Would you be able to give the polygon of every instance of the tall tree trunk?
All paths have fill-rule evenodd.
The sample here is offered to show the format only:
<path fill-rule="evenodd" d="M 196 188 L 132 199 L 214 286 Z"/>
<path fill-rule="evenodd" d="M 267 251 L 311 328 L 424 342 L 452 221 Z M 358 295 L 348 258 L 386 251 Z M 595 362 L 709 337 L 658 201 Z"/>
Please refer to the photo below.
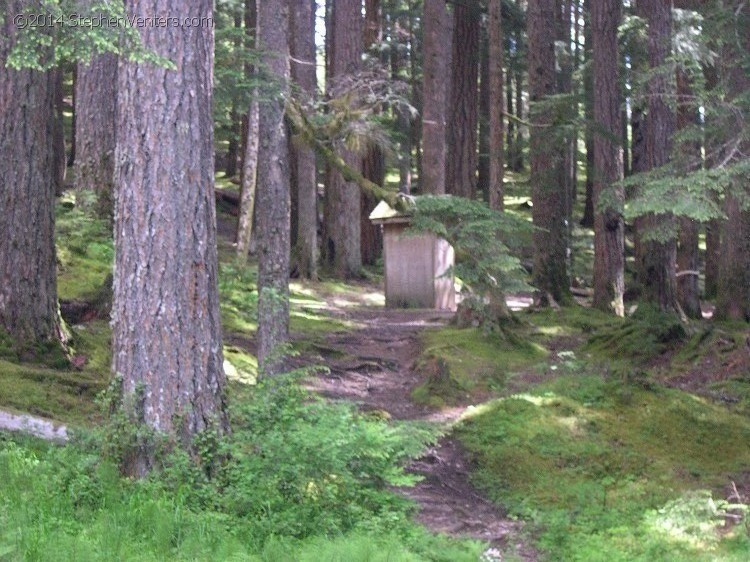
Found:
<path fill-rule="evenodd" d="M 518 126 L 516 129 L 514 160 L 512 162 L 512 170 L 516 172 L 520 172 L 524 170 L 524 155 L 523 151 L 524 145 L 524 127 Z M 520 119 L 524 119 L 523 82 L 523 73 L 520 62 L 516 69 L 514 78 L 515 86 L 516 116 Z"/>
<path fill-rule="evenodd" d="M 747 181 L 738 178 L 726 196 L 724 208 L 727 219 L 722 232 L 720 268 L 715 316 L 719 319 L 737 320 L 750 322 L 750 207 L 747 200 L 748 190 Z M 747 31 L 750 24 L 750 8 L 743 2 L 735 0 L 730 4 L 735 15 L 733 22 L 735 29 L 730 28 L 730 36 L 737 39 L 727 43 L 722 58 L 725 62 L 723 70 L 728 88 L 728 97 L 731 102 L 737 104 L 738 99 L 750 90 L 750 78 L 744 64 L 750 51 L 750 35 Z M 750 152 L 750 141 L 745 137 L 738 146 L 737 154 L 729 157 L 736 159 L 744 157 Z M 746 123 L 738 122 L 737 129 L 748 127 Z M 735 114 L 741 114 L 740 109 L 735 109 Z"/>
<path fill-rule="evenodd" d="M 118 60 L 116 55 L 109 53 L 95 56 L 89 64 L 78 63 L 75 98 L 76 102 L 76 143 L 75 176 L 76 188 L 79 192 L 85 190 L 96 194 L 96 211 L 99 216 L 111 220 L 113 214 L 114 188 L 114 159 L 116 135 L 117 80 L 112 78 L 116 76 Z"/>
<path fill-rule="evenodd" d="M 258 148 L 259 139 L 258 130 L 259 116 L 258 93 L 255 89 L 245 120 L 245 126 L 243 132 L 243 140 L 242 167 L 240 175 L 240 205 L 238 219 L 236 250 L 237 259 L 242 262 L 247 259 L 251 247 L 255 209 L 255 205 L 257 182 Z M 256 0 L 245 0 L 244 20 L 246 37 L 246 49 L 254 49 L 256 42 L 257 14 L 257 7 Z M 252 77 L 255 71 L 248 63 L 244 70 L 247 77 Z"/>
<path fill-rule="evenodd" d="M 316 160 L 314 150 L 291 143 L 291 154 L 295 163 L 296 185 L 291 186 L 297 195 L 297 227 L 294 256 L 296 260 L 296 268 L 300 276 L 307 279 L 317 279 L 318 272 L 317 195 Z M 315 99 L 317 89 L 315 31 L 315 0 L 293 0 L 292 20 L 293 24 L 290 45 L 292 57 L 291 70 L 292 79 L 310 103 Z"/>
<path fill-rule="evenodd" d="M 260 1 L 258 11 L 258 45 L 264 66 L 279 90 L 269 99 L 260 103 L 258 167 L 258 322 L 258 353 L 259 371 L 262 376 L 271 376 L 282 372 L 284 364 L 280 348 L 288 341 L 289 317 L 290 212 L 289 156 L 284 104 L 289 90 L 290 71 L 289 62 L 289 0 Z"/>
<path fill-rule="evenodd" d="M 570 0 L 556 0 L 555 11 L 555 29 L 557 40 L 556 56 L 557 78 L 557 93 L 565 95 L 570 95 L 572 91 L 572 82 L 573 62 L 570 50 L 571 36 Z M 563 166 L 564 206 L 569 239 L 572 232 L 572 208 L 574 184 L 574 171 L 576 163 L 576 149 L 571 131 L 563 136 L 562 141 L 564 145 L 563 154 L 564 161 Z M 561 108 L 561 116 L 564 121 L 571 123 L 574 119 L 574 113 L 576 109 L 571 102 Z"/>
<path fill-rule="evenodd" d="M 509 117 L 507 123 L 507 134 L 506 151 L 508 165 L 509 169 L 513 169 L 513 164 L 515 157 L 516 146 L 515 141 L 515 120 L 512 118 L 515 116 L 514 103 L 512 69 L 512 60 L 509 60 L 508 67 L 506 74 L 506 112 Z"/>
<path fill-rule="evenodd" d="M 17 0 L 10 0 L 4 10 L 0 46 L 0 180 L 0 307 L 0 330 L 6 332 L 19 352 L 24 355 L 37 349 L 39 345 L 59 343 L 61 336 L 57 304 L 56 272 L 54 234 L 54 194 L 53 139 L 54 119 L 53 108 L 54 74 L 27 70 L 19 71 L 6 68 L 7 58 L 15 43 L 17 30 L 12 21 L 14 15 L 26 13 L 27 3 Z"/>
<path fill-rule="evenodd" d="M 711 299 L 717 296 L 717 292 L 720 273 L 719 269 L 721 249 L 721 243 L 722 219 L 712 219 L 706 225 L 706 236 L 704 298 Z M 707 122 L 704 128 L 705 137 L 706 159 L 705 164 L 706 168 L 714 168 L 721 159 L 719 152 L 717 139 L 706 130 L 712 125 Z M 703 69 L 706 89 L 715 95 L 718 84 L 718 70 L 713 66 L 705 65 Z"/>
<path fill-rule="evenodd" d="M 326 196 L 327 213 L 326 240 L 326 257 L 338 277 L 347 278 L 358 276 L 362 267 L 360 236 L 360 188 L 352 182 L 346 182 L 339 172 L 331 170 L 328 177 Z M 330 64 L 331 79 L 333 83 L 345 75 L 359 72 L 362 47 L 362 28 L 361 3 L 357 0 L 338 0 L 333 3 L 332 26 L 332 58 Z M 351 151 L 341 147 L 340 152 L 345 162 L 350 168 L 359 169 L 361 165 L 361 159 Z"/>
<path fill-rule="evenodd" d="M 612 185 L 622 179 L 622 148 L 617 142 L 621 128 L 620 117 L 620 102 L 618 76 L 618 58 L 617 31 L 620 20 L 620 0 L 595 0 L 591 6 L 594 98 L 593 110 L 596 133 L 593 140 L 594 156 L 593 205 L 596 210 L 594 224 L 594 292 L 593 303 L 596 308 L 624 316 L 624 227 L 622 214 L 615 208 L 624 202 L 624 189 Z M 616 189 L 616 205 L 599 211 L 599 201 L 603 190 L 609 187 Z"/>
<path fill-rule="evenodd" d="M 63 68 L 58 68 L 50 72 L 53 72 L 54 92 L 54 121 L 53 138 L 54 154 L 53 158 L 54 178 L 54 187 L 56 196 L 61 196 L 65 188 L 65 183 L 67 163 L 63 114 Z"/>
<path fill-rule="evenodd" d="M 77 72 L 77 65 L 73 65 L 72 78 L 72 121 L 71 134 L 70 151 L 68 156 L 67 165 L 69 167 L 73 166 L 75 161 L 76 143 L 75 133 L 76 127 L 76 100 Z"/>
<path fill-rule="evenodd" d="M 473 198 L 476 193 L 478 101 L 478 74 L 480 25 L 480 14 L 478 0 L 470 0 L 454 4 L 453 22 L 454 26 L 453 30 L 450 101 L 448 113 L 447 132 L 446 191 L 454 195 Z"/>
<path fill-rule="evenodd" d="M 398 163 L 399 173 L 399 192 L 406 194 L 411 193 L 412 171 L 412 139 L 413 135 L 411 118 L 407 109 L 399 105 L 395 108 L 396 118 L 396 125 L 399 135 Z M 406 62 L 400 51 L 403 47 L 398 34 L 399 21 L 394 18 L 391 22 L 391 41 L 396 42 L 390 48 L 391 79 L 395 80 L 402 79 L 402 74 L 406 68 Z M 411 26 L 411 17 L 410 15 L 407 27 L 409 31 L 408 45 L 413 46 L 414 37 Z M 418 86 L 412 81 L 412 95 L 416 98 Z M 395 9 L 392 4 L 391 9 Z"/>
<path fill-rule="evenodd" d="M 683 310 L 688 317 L 698 319 L 702 317 L 698 279 L 699 259 L 699 226 L 698 222 L 682 216 L 679 220 L 679 233 L 676 259 L 679 272 L 677 279 L 677 288 L 678 300 Z M 676 72 L 677 102 L 676 124 L 678 131 L 699 123 L 699 114 L 697 108 L 692 100 L 693 92 L 688 75 L 682 69 Z M 680 166 L 686 174 L 701 168 L 701 142 L 687 142 L 680 149 L 681 158 L 685 162 Z"/>
<path fill-rule="evenodd" d="M 450 26 L 445 0 L 424 0 L 423 37 L 422 137 L 423 141 L 422 164 L 420 171 L 420 189 L 422 193 L 439 195 L 446 192 L 446 123 L 447 101 L 448 52 L 450 44 L 448 31 Z"/>
<path fill-rule="evenodd" d="M 174 71 L 148 64 L 121 60 L 118 69 L 117 144 L 115 160 L 115 260 L 113 319 L 113 372 L 122 377 L 123 405 L 134 419 L 189 446 L 195 435 L 210 428 L 228 431 L 224 392 L 225 382 L 218 297 L 212 101 L 213 27 L 205 26 L 145 27 L 139 30 L 144 46 L 177 65 Z M 151 17 L 157 12 L 209 21 L 213 14 L 211 0 L 156 0 L 147 5 L 135 0 L 125 0 L 125 11 L 135 17 Z M 143 477 L 153 466 L 155 450 L 150 446 L 139 446 L 123 464 L 126 472 Z"/>
<path fill-rule="evenodd" d="M 489 134 L 490 93 L 489 74 L 490 63 L 489 54 L 488 29 L 482 26 L 480 37 L 479 91 L 479 120 L 477 188 L 484 202 L 489 202 L 489 165 L 490 159 Z"/>
<path fill-rule="evenodd" d="M 366 265 L 374 265 L 382 250 L 382 236 L 380 226 L 372 224 L 369 219 L 370 214 L 378 202 L 370 193 L 362 193 L 360 199 L 360 238 L 362 263 Z M 380 42 L 381 34 L 380 0 L 365 0 L 365 19 L 363 37 L 363 43 L 365 51 L 369 50 Z M 377 144 L 368 147 L 362 159 L 362 173 L 365 178 L 380 186 L 384 185 L 385 175 L 385 156 L 382 149 Z"/>
<path fill-rule="evenodd" d="M 645 149 L 647 170 L 653 170 L 669 163 L 675 125 L 674 114 L 669 105 L 672 93 L 671 79 L 663 68 L 670 54 L 672 22 L 671 1 L 655 0 L 639 0 L 648 22 L 648 42 L 649 64 L 652 74 L 648 82 L 648 119 L 646 129 Z M 662 312 L 673 313 L 682 313 L 677 300 L 676 279 L 676 241 L 672 239 L 667 241 L 642 240 L 642 254 L 640 258 L 640 268 L 645 300 L 657 306 Z M 644 220 L 646 232 L 667 226 L 675 220 L 670 214 L 662 217 L 648 216 Z"/>
<path fill-rule="evenodd" d="M 555 0 L 529 0 L 527 16 L 529 43 L 529 85 L 532 126 L 530 144 L 531 178 L 533 206 L 534 244 L 533 284 L 542 292 L 544 298 L 566 303 L 569 299 L 569 282 L 567 270 L 567 227 L 565 218 L 564 163 L 564 153 L 558 136 L 552 128 L 553 110 L 539 105 L 556 92 L 554 14 Z"/>
<path fill-rule="evenodd" d="M 585 65 L 583 78 L 584 84 L 584 114 L 587 125 L 584 136 L 586 157 L 585 166 L 586 173 L 584 210 L 580 225 L 591 229 L 594 225 L 594 149 L 594 132 L 590 125 L 594 119 L 593 111 L 594 97 L 594 89 L 593 74 L 590 63 L 593 57 L 592 48 L 592 24 L 590 4 L 590 0 L 584 0 L 583 4 L 584 20 L 584 40 L 585 44 L 584 53 Z"/>
<path fill-rule="evenodd" d="M 501 0 L 489 0 L 488 15 L 489 39 L 489 112 L 489 206 L 493 209 L 502 211 L 503 209 L 504 139 L 503 109 L 503 38 Z"/>

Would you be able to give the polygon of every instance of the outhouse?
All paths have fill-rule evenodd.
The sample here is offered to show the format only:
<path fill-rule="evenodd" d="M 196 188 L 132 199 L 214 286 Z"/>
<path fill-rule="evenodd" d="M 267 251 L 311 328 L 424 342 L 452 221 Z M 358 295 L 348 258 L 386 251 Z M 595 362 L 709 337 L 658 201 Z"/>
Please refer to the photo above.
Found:
<path fill-rule="evenodd" d="M 453 272 L 454 254 L 452 246 L 446 241 L 431 234 L 407 232 L 412 217 L 405 213 L 398 212 L 383 201 L 378 204 L 369 217 L 373 224 L 380 225 L 383 233 L 383 245 L 386 306 L 390 308 L 428 308 L 454 311 L 456 307 Z"/>

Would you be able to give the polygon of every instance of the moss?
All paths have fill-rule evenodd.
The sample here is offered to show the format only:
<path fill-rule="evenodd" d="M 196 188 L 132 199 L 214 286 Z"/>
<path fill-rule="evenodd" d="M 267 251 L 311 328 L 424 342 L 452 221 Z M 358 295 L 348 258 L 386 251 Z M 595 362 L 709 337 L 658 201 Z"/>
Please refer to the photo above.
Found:
<path fill-rule="evenodd" d="M 530 517 L 542 524 L 541 542 L 560 559 L 594 559 L 579 555 L 592 545 L 592 536 L 604 542 L 618 559 L 649 559 L 644 549 L 662 547 L 665 553 L 650 559 L 661 560 L 683 559 L 670 549 L 668 540 L 655 535 L 644 536 L 646 515 L 693 489 L 719 489 L 735 474 L 743 472 L 750 462 L 750 420 L 685 393 L 673 390 L 648 390 L 635 386 L 625 386 L 593 376 L 563 377 L 530 393 L 503 399 L 469 413 L 456 433 L 476 463 L 475 482 L 495 500 L 516 515 Z"/>
<path fill-rule="evenodd" d="M 527 340 L 523 340 L 506 332 L 488 334 L 479 329 L 465 329 L 447 328 L 440 330 L 425 332 L 422 337 L 423 351 L 416 364 L 417 370 L 426 380 L 414 390 L 412 397 L 417 402 L 437 407 L 447 404 L 456 404 L 488 391 L 501 389 L 507 380 L 514 372 L 537 363 L 545 358 L 547 353 L 542 347 Z"/>
<path fill-rule="evenodd" d="M 611 326 L 603 328 L 591 336 L 585 350 L 596 355 L 614 358 L 626 358 L 635 362 L 644 363 L 656 358 L 666 351 L 677 348 L 687 337 L 686 328 L 677 316 L 665 314 L 647 305 L 640 305 L 633 316 L 611 324 Z"/>

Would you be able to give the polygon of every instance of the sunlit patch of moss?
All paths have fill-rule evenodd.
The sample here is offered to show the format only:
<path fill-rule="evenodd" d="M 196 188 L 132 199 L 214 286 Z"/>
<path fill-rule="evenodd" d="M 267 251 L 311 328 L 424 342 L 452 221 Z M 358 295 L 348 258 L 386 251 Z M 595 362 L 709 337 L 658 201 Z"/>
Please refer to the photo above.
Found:
<path fill-rule="evenodd" d="M 224 346 L 224 368 L 227 378 L 231 381 L 248 385 L 253 385 L 257 383 L 258 366 L 257 359 L 252 355 L 236 347 Z"/>
<path fill-rule="evenodd" d="M 448 328 L 425 332 L 422 337 L 423 351 L 416 364 L 418 370 L 426 379 L 414 391 L 412 397 L 417 402 L 437 407 L 469 400 L 473 395 L 501 389 L 514 372 L 537 363 L 545 358 L 547 353 L 544 348 L 532 342 L 504 333 L 486 333 L 479 329 L 465 329 Z"/>
<path fill-rule="evenodd" d="M 673 390 L 649 390 L 591 376 L 569 376 L 539 387 L 533 393 L 497 400 L 489 406 L 469 412 L 456 432 L 477 465 L 473 480 L 495 500 L 517 515 L 534 519 L 542 529 L 541 544 L 558 560 L 591 560 L 602 543 L 609 560 L 682 560 L 701 559 L 702 549 L 684 542 L 676 545 L 648 525 L 648 515 L 695 489 L 720 489 L 735 474 L 745 471 L 750 462 L 750 420 L 688 394 Z"/>

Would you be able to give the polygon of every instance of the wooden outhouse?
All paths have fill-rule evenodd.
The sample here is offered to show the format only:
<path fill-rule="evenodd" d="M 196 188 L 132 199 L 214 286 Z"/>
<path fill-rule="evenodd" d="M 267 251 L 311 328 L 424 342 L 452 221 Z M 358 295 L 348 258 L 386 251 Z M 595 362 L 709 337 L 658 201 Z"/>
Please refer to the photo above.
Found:
<path fill-rule="evenodd" d="M 390 308 L 429 308 L 452 311 L 456 309 L 453 269 L 454 253 L 452 246 L 445 241 L 431 234 L 406 232 L 411 220 L 409 215 L 394 210 L 383 200 L 372 212 L 369 217 L 372 222 L 381 226 L 383 233 L 385 292 L 386 306 Z"/>

